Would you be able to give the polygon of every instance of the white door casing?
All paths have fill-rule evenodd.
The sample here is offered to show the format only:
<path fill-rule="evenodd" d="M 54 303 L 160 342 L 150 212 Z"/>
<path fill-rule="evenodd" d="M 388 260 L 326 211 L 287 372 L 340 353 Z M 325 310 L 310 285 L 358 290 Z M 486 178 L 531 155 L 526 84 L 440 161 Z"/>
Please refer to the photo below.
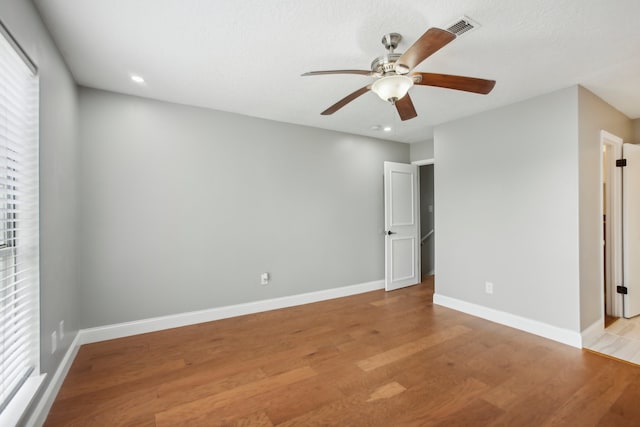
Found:
<path fill-rule="evenodd" d="M 616 160 L 623 158 L 622 151 L 623 140 L 616 136 L 605 131 L 601 131 L 601 155 L 606 162 L 606 168 L 603 161 L 600 162 L 602 170 L 600 176 L 606 175 L 606 196 L 603 192 L 599 198 L 605 205 L 606 217 L 606 249 L 602 265 L 607 267 L 602 269 L 603 273 L 607 275 L 606 286 L 606 314 L 616 317 L 623 317 L 623 296 L 617 292 L 617 286 L 622 284 L 622 190 L 622 168 L 616 166 Z M 603 151 L 606 146 L 606 159 Z M 598 215 L 603 213 L 602 207 Z M 605 240 L 604 234 L 600 240 Z M 602 185 L 600 191 L 604 190 Z"/>
<path fill-rule="evenodd" d="M 384 198 L 385 220 L 385 289 L 389 291 L 416 284 L 420 282 L 419 208 L 418 166 L 400 163 L 384 162 Z"/>
<path fill-rule="evenodd" d="M 626 160 L 626 165 L 623 169 L 622 203 L 623 231 L 623 271 L 624 283 L 628 292 L 624 297 L 624 317 L 629 318 L 640 315 L 640 146 L 629 144 L 623 144 L 623 156 Z"/>

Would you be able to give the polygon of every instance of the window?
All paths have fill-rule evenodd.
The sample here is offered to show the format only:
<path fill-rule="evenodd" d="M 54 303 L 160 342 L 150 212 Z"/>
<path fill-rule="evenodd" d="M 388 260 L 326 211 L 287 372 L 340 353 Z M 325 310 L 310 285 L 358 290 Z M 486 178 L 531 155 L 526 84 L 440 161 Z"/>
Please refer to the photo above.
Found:
<path fill-rule="evenodd" d="M 38 149 L 38 80 L 35 68 L 0 21 L 0 366 L 0 424 L 7 425 L 6 420 L 17 421 L 28 402 L 23 396 L 29 388 L 33 394 L 33 384 L 40 382 L 39 361 L 39 268 Z M 23 405 L 15 403 L 22 400 Z"/>

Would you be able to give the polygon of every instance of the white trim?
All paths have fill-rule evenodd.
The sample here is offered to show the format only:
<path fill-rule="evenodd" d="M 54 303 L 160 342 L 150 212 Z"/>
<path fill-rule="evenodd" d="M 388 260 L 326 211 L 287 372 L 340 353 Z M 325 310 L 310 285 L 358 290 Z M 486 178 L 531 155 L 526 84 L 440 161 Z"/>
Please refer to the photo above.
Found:
<path fill-rule="evenodd" d="M 623 144 L 623 139 L 611 133 L 604 130 L 601 130 L 601 139 L 607 139 L 615 143 L 619 144 Z"/>
<path fill-rule="evenodd" d="M 588 347 L 598 338 L 605 332 L 604 323 L 603 319 L 599 319 L 591 325 L 582 331 L 581 335 L 583 347 Z"/>
<path fill-rule="evenodd" d="M 0 414 L 0 425 L 9 427 L 10 426 L 17 426 L 39 389 L 47 374 L 33 376 L 27 379 Z"/>
<path fill-rule="evenodd" d="M 86 329 L 79 331 L 79 345 L 91 343 L 184 326 L 283 308 L 343 297 L 381 289 L 384 289 L 384 279 L 360 284 L 277 298 L 208 309 L 140 320 Z"/>
<path fill-rule="evenodd" d="M 26 427 L 42 426 L 46 420 L 48 414 L 75 358 L 81 344 L 79 341 L 80 331 L 79 331 L 69 347 L 56 371 L 27 422 L 25 424 Z"/>
<path fill-rule="evenodd" d="M 38 75 L 38 67 L 28 54 L 18 42 L 13 35 L 4 24 L 0 19 L 0 35 L 4 36 L 4 37 L 8 43 L 24 63 L 33 75 Z"/>
<path fill-rule="evenodd" d="M 546 338 L 578 348 L 582 348 L 582 338 L 580 333 L 550 325 L 545 323 L 497 310 L 435 293 L 433 297 L 433 303 L 445 307 L 459 311 L 494 322 L 511 327 Z"/>
<path fill-rule="evenodd" d="M 430 165 L 435 164 L 435 159 L 431 158 L 431 159 L 420 160 L 412 161 L 411 164 L 414 165 L 421 166 L 426 165 Z"/>

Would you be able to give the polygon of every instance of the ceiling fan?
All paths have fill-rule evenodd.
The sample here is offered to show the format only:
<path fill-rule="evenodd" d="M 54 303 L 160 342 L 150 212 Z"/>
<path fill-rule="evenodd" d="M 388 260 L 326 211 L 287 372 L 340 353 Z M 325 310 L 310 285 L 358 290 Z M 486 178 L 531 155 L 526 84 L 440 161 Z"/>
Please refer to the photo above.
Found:
<path fill-rule="evenodd" d="M 302 74 L 302 76 L 310 76 L 330 74 L 355 74 L 374 77 L 375 81 L 351 93 L 321 113 L 323 115 L 331 115 L 355 99 L 371 90 L 384 100 L 394 104 L 403 122 L 418 116 L 408 92 L 413 85 L 434 86 L 482 94 L 489 94 L 495 85 L 496 81 L 462 76 L 417 72 L 411 71 L 418 65 L 427 58 L 455 39 L 456 35 L 448 31 L 434 27 L 429 29 L 403 54 L 393 52 L 403 37 L 397 33 L 391 33 L 383 36 L 382 43 L 389 52 L 377 58 L 371 64 L 371 71 L 363 70 L 341 70 L 313 71 Z"/>

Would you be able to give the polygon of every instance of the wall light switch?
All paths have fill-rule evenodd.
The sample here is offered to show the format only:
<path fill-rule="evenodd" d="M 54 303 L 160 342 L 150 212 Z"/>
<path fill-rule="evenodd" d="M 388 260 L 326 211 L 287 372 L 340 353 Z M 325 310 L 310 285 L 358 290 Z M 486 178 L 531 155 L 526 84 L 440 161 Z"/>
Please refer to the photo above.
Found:
<path fill-rule="evenodd" d="M 57 332 L 55 331 L 53 331 L 51 337 L 51 353 L 53 354 L 56 352 L 57 348 Z"/>
<path fill-rule="evenodd" d="M 269 273 L 266 272 L 261 274 L 261 284 L 263 285 L 267 285 L 269 282 L 270 278 Z"/>
<path fill-rule="evenodd" d="M 491 282 L 485 282 L 485 292 L 488 294 L 493 294 L 493 283 Z"/>

